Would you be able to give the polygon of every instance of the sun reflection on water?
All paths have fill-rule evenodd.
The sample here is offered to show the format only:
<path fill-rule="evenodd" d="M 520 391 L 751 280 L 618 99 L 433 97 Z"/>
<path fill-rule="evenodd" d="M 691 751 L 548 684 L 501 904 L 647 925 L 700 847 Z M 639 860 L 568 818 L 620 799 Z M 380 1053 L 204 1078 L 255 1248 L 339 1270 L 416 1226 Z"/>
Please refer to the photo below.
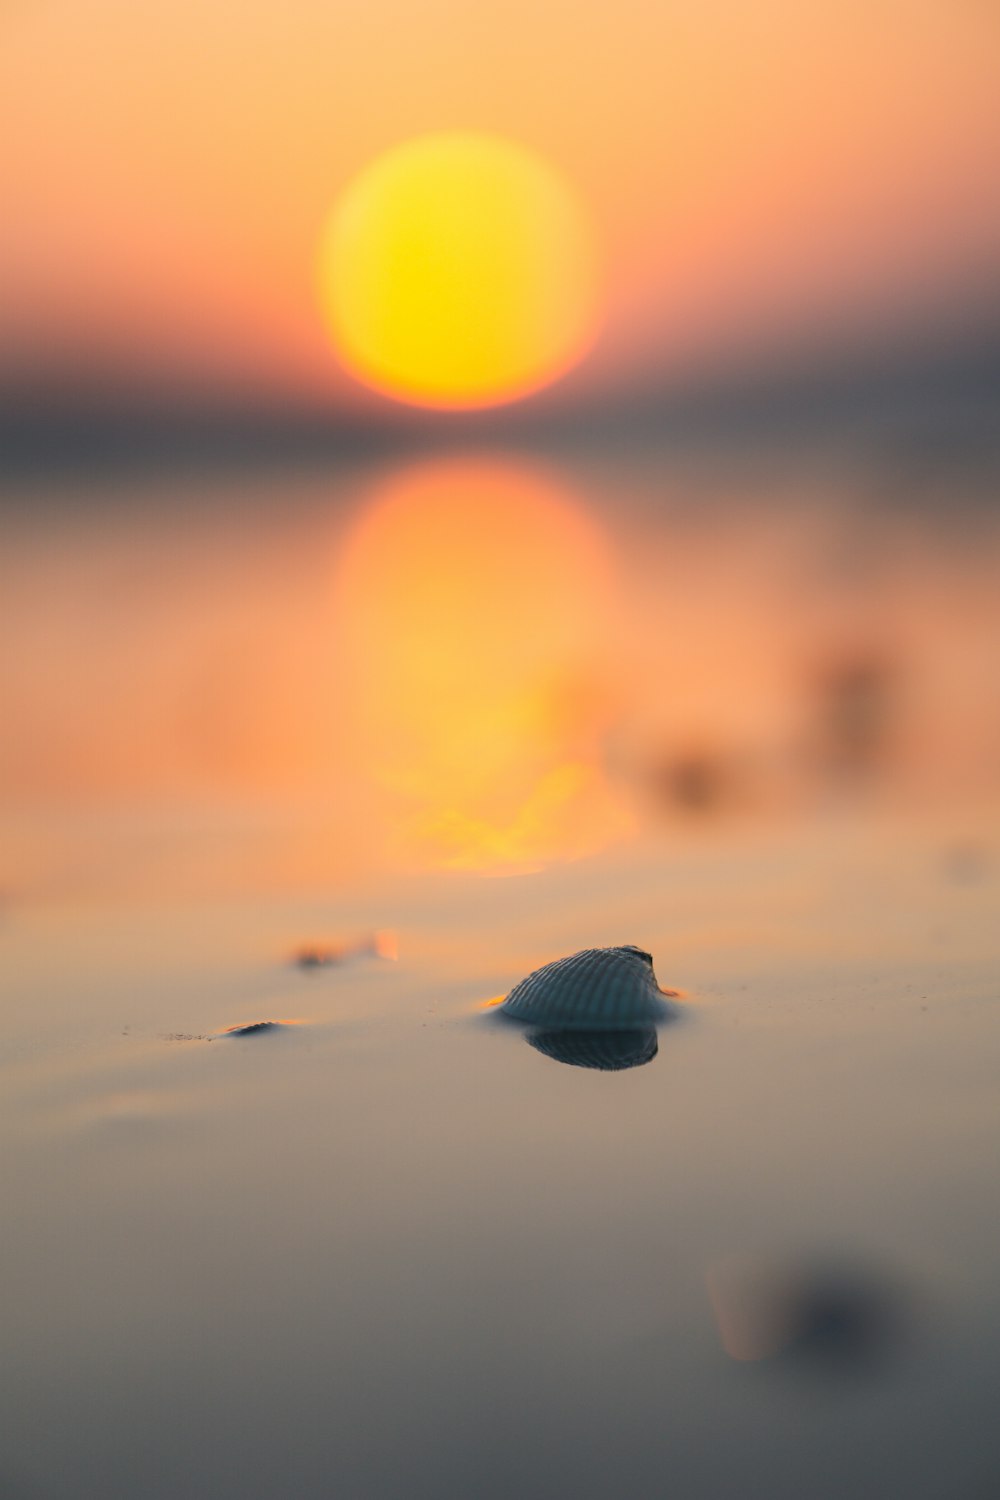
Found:
<path fill-rule="evenodd" d="M 602 744 L 613 712 L 607 657 L 615 626 L 614 569 L 610 546 L 594 519 L 558 484 L 533 468 L 479 458 L 422 462 L 397 471 L 372 492 L 343 551 L 337 577 L 339 634 L 344 652 L 349 708 L 348 739 L 378 791 L 383 814 L 412 854 L 436 865 L 503 873 L 533 869 L 552 859 L 577 857 L 598 849 L 626 827 L 626 814 L 603 775 Z"/>

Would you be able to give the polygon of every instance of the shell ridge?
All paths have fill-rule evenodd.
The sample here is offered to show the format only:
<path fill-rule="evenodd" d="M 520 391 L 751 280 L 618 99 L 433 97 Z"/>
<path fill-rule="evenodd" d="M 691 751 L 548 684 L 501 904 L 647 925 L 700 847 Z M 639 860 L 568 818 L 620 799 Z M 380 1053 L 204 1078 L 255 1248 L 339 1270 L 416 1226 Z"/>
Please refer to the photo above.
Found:
<path fill-rule="evenodd" d="M 662 997 L 649 956 L 632 944 L 602 949 L 586 949 L 551 962 L 532 972 L 512 988 L 500 1007 L 508 1014 L 524 1022 L 582 1028 L 614 1028 L 665 1019 L 670 1012 Z"/>

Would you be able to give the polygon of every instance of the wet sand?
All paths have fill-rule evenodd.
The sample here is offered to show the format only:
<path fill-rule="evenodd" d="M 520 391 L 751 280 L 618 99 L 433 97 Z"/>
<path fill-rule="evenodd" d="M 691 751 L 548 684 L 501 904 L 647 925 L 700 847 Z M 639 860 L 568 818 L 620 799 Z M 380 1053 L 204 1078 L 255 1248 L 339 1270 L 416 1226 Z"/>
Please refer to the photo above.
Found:
<path fill-rule="evenodd" d="M 473 786 L 442 843 L 433 745 L 407 850 L 370 851 L 332 805 L 358 767 L 344 752 L 325 803 L 318 771 L 330 738 L 309 609 L 266 661 L 254 654 L 296 590 L 281 581 L 314 533 L 315 495 L 293 502 L 286 531 L 262 523 L 199 593 L 195 578 L 229 525 L 213 511 L 178 548 L 167 583 L 151 578 L 132 629 L 153 679 L 131 724 L 98 722 L 133 668 L 94 604 L 110 564 L 100 536 L 117 538 L 121 587 L 129 593 L 141 527 L 121 514 L 72 558 L 24 522 L 20 619 L 36 659 L 23 665 L 2 921 L 3 1440 L 0 1480 L 18 1500 L 151 1500 L 350 1496 L 354 1500 L 658 1497 L 986 1497 L 1000 1462 L 991 1416 L 1000 1363 L 1000 1286 L 996 1273 L 1000 827 L 989 771 L 995 708 L 981 692 L 989 649 L 985 551 L 963 569 L 910 518 L 890 524 L 871 588 L 852 582 L 836 631 L 816 604 L 767 612 L 780 525 L 758 524 L 764 562 L 738 566 L 739 538 L 708 568 L 709 519 L 639 526 L 660 581 L 671 544 L 679 583 L 648 642 L 631 715 L 592 696 L 535 726 L 517 754 L 543 780 L 571 754 L 606 779 L 572 781 L 571 821 L 587 822 L 588 846 L 563 849 L 551 802 L 518 803 L 505 823 Z M 680 1013 L 646 1046 L 600 1048 L 525 1034 L 482 1008 L 540 964 L 585 947 L 626 943 L 648 950 Z M 857 644 L 862 624 L 899 666 L 884 735 L 872 718 L 870 677 L 841 670 L 798 760 L 798 721 L 774 686 L 784 647 Z M 211 734 L 192 706 L 189 647 L 199 632 L 216 667 L 230 638 L 234 691 L 216 674 Z M 705 624 L 690 688 L 678 687 L 675 641 Z M 75 648 L 87 694 L 37 674 Z M 589 502 L 625 557 L 632 525 L 598 495 Z M 382 784 L 363 806 L 371 830 L 397 815 Z M 711 674 L 749 636 L 729 697 Z M 920 635 L 921 597 L 956 606 Z M 282 681 L 292 726 L 265 733 Z M 857 602 L 892 593 L 891 628 Z M 295 760 L 288 745 L 311 724 L 317 738 Z M 608 816 L 625 778 L 627 820 Z M 474 824 L 486 870 L 470 868 Z M 269 563 L 263 533 L 285 537 Z"/>
<path fill-rule="evenodd" d="M 781 1496 L 985 1494 L 997 1459 L 988 1419 L 1000 1353 L 995 1247 L 998 1102 L 996 875 L 957 886 L 939 869 L 937 839 L 843 832 L 666 861 L 660 850 L 493 885 L 490 900 L 450 874 L 377 892 L 401 934 L 398 964 L 369 960 L 313 976 L 286 967 L 279 943 L 315 921 L 316 904 L 20 913 L 5 924 L 6 1463 L 46 1495 L 443 1496 L 532 1494 L 737 1496 L 750 1486 Z M 478 1008 L 542 959 L 594 939 L 640 938 L 687 997 L 651 1061 L 619 1072 L 563 1064 Z M 899 1329 L 872 1365 L 783 1354 L 740 1364 L 729 1355 L 710 1291 L 713 1268 L 732 1255 L 822 1278 L 828 1264 L 849 1266 L 867 1296 L 890 1295 Z M 300 1016 L 303 1024 L 252 1037 L 216 1035 L 245 1016 Z"/>

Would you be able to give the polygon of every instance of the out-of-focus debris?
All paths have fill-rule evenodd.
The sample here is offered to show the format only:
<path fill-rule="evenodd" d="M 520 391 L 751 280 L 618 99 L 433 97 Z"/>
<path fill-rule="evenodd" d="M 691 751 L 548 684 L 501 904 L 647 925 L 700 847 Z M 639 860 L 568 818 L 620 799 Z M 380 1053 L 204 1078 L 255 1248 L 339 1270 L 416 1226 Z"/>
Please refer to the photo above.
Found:
<path fill-rule="evenodd" d="M 989 870 L 989 854 L 985 845 L 973 840 L 957 843 L 945 851 L 942 862 L 945 876 L 952 883 L 964 885 L 977 884 L 985 878 Z"/>
<path fill-rule="evenodd" d="M 306 945 L 297 950 L 292 957 L 292 962 L 298 967 L 304 970 L 310 970 L 332 966 L 343 961 L 347 954 L 347 950 L 332 947 L 312 945 Z"/>
<path fill-rule="evenodd" d="M 833 1374 L 859 1374 L 877 1368 L 898 1351 L 911 1319 L 908 1301 L 900 1284 L 882 1272 L 852 1261 L 826 1257 L 776 1260 L 731 1257 L 712 1265 L 705 1278 L 723 1349 L 737 1362 L 773 1361 Z"/>
<path fill-rule="evenodd" d="M 815 721 L 813 731 L 813 747 L 819 767 L 830 776 L 848 779 L 857 779 L 868 775 L 877 769 L 887 755 L 893 718 L 895 675 L 892 664 L 885 655 L 872 649 L 856 651 L 832 657 L 814 673 Z"/>
<path fill-rule="evenodd" d="M 774 774 L 773 753 L 745 741 L 713 742 L 684 740 L 665 744 L 641 759 L 637 780 L 651 811 L 660 816 L 680 816 L 688 820 L 705 822 L 761 810 L 774 790 L 769 784 Z"/>
<path fill-rule="evenodd" d="M 391 929 L 378 929 L 371 935 L 369 952 L 374 957 L 390 961 L 397 961 L 399 956 L 398 934 Z"/>
<path fill-rule="evenodd" d="M 733 790 L 733 781 L 731 770 L 722 757 L 706 751 L 689 751 L 662 760 L 652 769 L 651 782 L 659 800 L 694 814 L 710 814 L 729 800 Z"/>
<path fill-rule="evenodd" d="M 331 967 L 362 957 L 371 957 L 394 961 L 398 959 L 398 940 L 396 932 L 391 929 L 379 929 L 356 941 L 337 944 L 304 944 L 291 955 L 291 962 L 300 969 L 308 971 Z"/>

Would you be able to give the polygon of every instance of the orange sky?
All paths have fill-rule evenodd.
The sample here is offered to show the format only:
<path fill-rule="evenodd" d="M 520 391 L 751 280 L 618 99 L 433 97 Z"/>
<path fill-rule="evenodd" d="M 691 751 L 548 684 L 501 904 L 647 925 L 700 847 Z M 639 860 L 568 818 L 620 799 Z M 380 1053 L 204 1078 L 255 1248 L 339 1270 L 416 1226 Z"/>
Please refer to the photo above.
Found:
<path fill-rule="evenodd" d="M 575 184 L 599 226 L 607 268 L 606 332 L 596 354 L 565 383 L 569 391 L 688 369 L 748 347 L 907 318 L 975 299 L 1000 260 L 1000 206 L 994 186 L 1000 134 L 1000 16 L 987 0 L 626 0 L 613 4 L 579 0 L 349 0 L 246 0 L 238 7 L 193 0 L 20 1 L 0 13 L 0 372 L 81 362 L 92 369 L 149 371 L 151 380 L 228 386 L 347 409 L 382 407 L 336 367 L 319 317 L 315 281 L 316 243 L 330 205 L 351 175 L 385 147 L 425 131 L 467 126 L 510 134 L 550 159 Z"/>

